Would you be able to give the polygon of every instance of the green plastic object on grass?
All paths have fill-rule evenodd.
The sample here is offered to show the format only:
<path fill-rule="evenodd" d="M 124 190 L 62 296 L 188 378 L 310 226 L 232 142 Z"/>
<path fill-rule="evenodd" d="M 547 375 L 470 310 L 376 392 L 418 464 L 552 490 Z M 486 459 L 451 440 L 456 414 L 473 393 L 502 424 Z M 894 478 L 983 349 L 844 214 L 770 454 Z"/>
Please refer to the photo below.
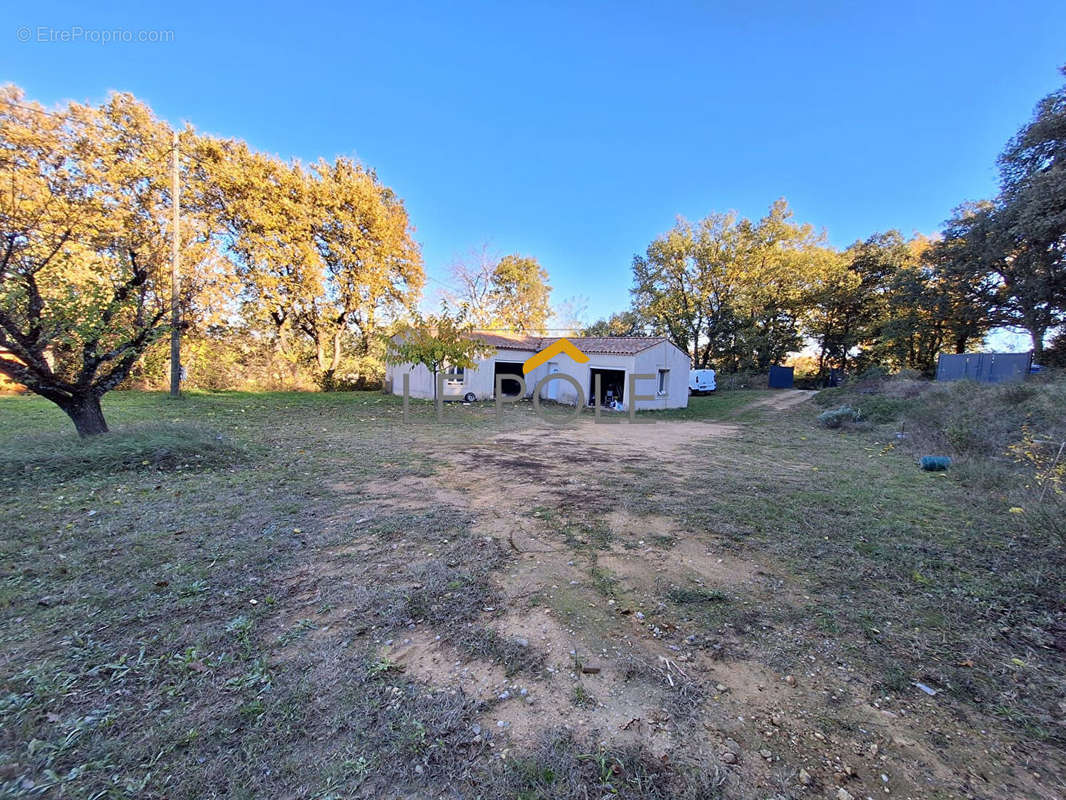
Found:
<path fill-rule="evenodd" d="M 921 457 L 920 462 L 921 468 L 926 471 L 946 471 L 951 464 L 951 458 L 946 456 L 936 456 L 929 455 Z"/>

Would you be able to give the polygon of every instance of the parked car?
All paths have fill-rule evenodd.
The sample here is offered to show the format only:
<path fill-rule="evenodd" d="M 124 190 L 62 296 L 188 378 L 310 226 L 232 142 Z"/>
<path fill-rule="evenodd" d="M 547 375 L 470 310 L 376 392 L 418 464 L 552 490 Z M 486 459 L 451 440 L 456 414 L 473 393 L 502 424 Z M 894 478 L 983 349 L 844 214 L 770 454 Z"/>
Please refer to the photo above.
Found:
<path fill-rule="evenodd" d="M 690 370 L 689 383 L 689 395 L 711 393 L 717 389 L 715 369 L 696 369 Z"/>

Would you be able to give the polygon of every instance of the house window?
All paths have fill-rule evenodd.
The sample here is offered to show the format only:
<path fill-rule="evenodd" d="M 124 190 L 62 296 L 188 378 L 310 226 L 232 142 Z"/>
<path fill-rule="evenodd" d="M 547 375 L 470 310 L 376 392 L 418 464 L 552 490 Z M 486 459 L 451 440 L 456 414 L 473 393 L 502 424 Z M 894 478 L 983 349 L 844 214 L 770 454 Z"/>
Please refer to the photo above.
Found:
<path fill-rule="evenodd" d="M 658 372 L 657 395 L 662 396 L 668 394 L 668 383 L 669 369 L 659 369 Z"/>
<path fill-rule="evenodd" d="M 449 383 L 464 383 L 465 371 L 463 367 L 459 366 L 447 365 L 444 371 L 445 380 Z"/>

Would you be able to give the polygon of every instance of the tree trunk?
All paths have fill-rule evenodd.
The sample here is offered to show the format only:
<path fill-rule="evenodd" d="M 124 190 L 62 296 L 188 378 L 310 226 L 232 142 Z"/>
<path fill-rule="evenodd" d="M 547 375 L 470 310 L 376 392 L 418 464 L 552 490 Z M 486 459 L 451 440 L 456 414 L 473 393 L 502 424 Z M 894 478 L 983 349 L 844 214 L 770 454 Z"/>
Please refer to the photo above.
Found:
<path fill-rule="evenodd" d="M 316 339 L 316 351 L 320 374 L 319 382 L 323 391 L 331 392 L 337 390 L 336 374 L 341 362 L 342 356 L 341 337 L 343 332 L 339 330 L 332 336 L 332 356 L 327 360 L 325 342 Z"/>
<path fill-rule="evenodd" d="M 99 398 L 92 394 L 77 397 L 59 403 L 60 406 L 73 422 L 79 435 L 83 438 L 100 434 L 107 433 L 109 430 L 103 414 Z"/>
<path fill-rule="evenodd" d="M 316 351 L 316 359 L 320 372 L 324 373 L 329 371 L 326 361 L 325 350 L 324 343 L 317 337 L 315 341 Z"/>
<path fill-rule="evenodd" d="M 342 358 L 342 330 L 338 330 L 334 334 L 332 343 L 333 347 L 333 351 L 329 369 L 331 374 L 336 372 L 339 368 Z"/>
<path fill-rule="evenodd" d="M 1047 331 L 1047 326 L 1034 325 L 1028 328 L 1032 339 L 1033 359 L 1033 363 L 1039 364 L 1042 359 L 1044 350 L 1044 341 Z"/>

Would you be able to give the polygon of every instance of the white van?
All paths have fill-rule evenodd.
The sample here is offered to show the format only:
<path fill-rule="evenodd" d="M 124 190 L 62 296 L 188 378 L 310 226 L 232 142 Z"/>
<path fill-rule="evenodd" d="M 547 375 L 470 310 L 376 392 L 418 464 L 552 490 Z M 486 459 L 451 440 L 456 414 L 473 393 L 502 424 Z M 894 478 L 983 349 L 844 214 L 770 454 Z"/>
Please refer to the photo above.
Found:
<path fill-rule="evenodd" d="M 690 371 L 689 382 L 689 394 L 700 394 L 712 392 L 716 390 L 716 374 L 714 369 L 695 369 Z"/>

